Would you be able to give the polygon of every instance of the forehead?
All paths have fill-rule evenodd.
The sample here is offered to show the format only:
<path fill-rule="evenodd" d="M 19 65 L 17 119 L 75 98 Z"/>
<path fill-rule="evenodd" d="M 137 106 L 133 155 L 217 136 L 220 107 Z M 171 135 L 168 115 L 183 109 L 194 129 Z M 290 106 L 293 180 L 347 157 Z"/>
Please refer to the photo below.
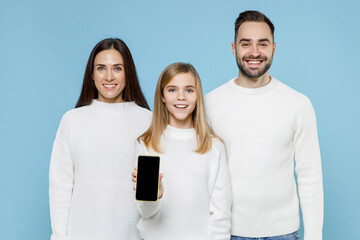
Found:
<path fill-rule="evenodd" d="M 189 73 L 183 73 L 177 74 L 165 85 L 180 86 L 195 86 L 195 78 L 192 73 L 188 72 Z"/>
<path fill-rule="evenodd" d="M 113 49 L 108 49 L 110 50 L 104 50 L 98 53 L 95 58 L 94 60 L 95 64 L 98 63 L 123 63 L 123 59 L 121 55 L 117 50 Z"/>
<path fill-rule="evenodd" d="M 238 30 L 237 41 L 244 38 L 247 39 L 255 40 L 262 39 L 269 39 L 271 42 L 272 38 L 273 40 L 270 27 L 264 22 L 253 22 L 247 21 L 240 25 L 240 26 Z"/>

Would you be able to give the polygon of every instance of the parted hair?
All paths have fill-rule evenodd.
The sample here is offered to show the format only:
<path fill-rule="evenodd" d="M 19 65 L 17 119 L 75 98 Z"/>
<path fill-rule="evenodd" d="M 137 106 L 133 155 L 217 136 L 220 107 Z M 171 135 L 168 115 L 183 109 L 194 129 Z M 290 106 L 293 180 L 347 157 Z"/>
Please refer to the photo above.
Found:
<path fill-rule="evenodd" d="M 195 80 L 196 104 L 192 116 L 193 125 L 196 133 L 196 140 L 197 144 L 195 152 L 202 154 L 210 150 L 212 146 L 212 137 L 216 137 L 213 131 L 208 124 L 205 115 L 204 100 L 200 78 L 196 70 L 192 65 L 187 63 L 177 62 L 166 67 L 162 72 L 158 80 L 155 92 L 153 116 L 151 125 L 146 132 L 139 137 L 137 141 L 143 141 L 146 147 L 150 148 L 159 153 L 163 152 L 160 145 L 161 136 L 169 123 L 169 113 L 164 102 L 162 100 L 164 96 L 164 89 L 176 75 L 184 73 L 190 73 L 194 76 Z"/>
<path fill-rule="evenodd" d="M 95 58 L 99 52 L 106 50 L 112 49 L 116 50 L 120 53 L 122 57 L 124 62 L 125 80 L 125 87 L 122 93 L 122 98 L 125 102 L 129 102 L 133 101 L 139 106 L 144 108 L 149 109 L 149 107 L 141 89 L 136 71 L 135 65 L 131 54 L 129 49 L 125 43 L 121 39 L 115 38 L 108 38 L 99 42 L 93 49 L 89 57 L 85 71 L 82 89 L 81 93 L 75 108 L 85 106 L 91 104 L 92 100 L 98 98 L 98 92 L 96 88 L 93 80 L 94 62 Z"/>

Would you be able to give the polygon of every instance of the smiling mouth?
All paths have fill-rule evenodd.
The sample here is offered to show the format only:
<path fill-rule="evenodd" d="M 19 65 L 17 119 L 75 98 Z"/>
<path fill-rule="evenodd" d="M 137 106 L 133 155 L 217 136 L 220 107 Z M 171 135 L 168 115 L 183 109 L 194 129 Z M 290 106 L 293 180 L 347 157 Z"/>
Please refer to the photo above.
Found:
<path fill-rule="evenodd" d="M 104 88 L 108 89 L 109 90 L 110 90 L 116 87 L 118 85 L 116 84 L 103 84 Z"/>
<path fill-rule="evenodd" d="M 189 106 L 188 105 L 180 104 L 176 104 L 178 105 L 173 105 L 178 109 L 185 109 Z"/>
<path fill-rule="evenodd" d="M 253 66 L 257 66 L 261 64 L 264 60 L 245 60 L 247 64 Z"/>

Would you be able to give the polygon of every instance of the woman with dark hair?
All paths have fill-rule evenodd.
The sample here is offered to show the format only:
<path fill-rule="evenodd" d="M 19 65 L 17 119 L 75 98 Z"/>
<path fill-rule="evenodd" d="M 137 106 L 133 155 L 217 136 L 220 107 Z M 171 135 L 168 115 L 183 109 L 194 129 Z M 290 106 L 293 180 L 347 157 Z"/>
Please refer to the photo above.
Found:
<path fill-rule="evenodd" d="M 52 232 L 51 240 L 96 240 L 101 239 L 112 240 L 125 239 L 130 240 L 139 238 L 136 228 L 136 224 L 139 219 L 134 203 L 132 185 L 128 175 L 132 173 L 135 139 L 147 129 L 151 121 L 151 113 L 140 87 L 131 53 L 125 43 L 119 39 L 105 39 L 98 43 L 91 52 L 86 68 L 82 90 L 75 109 L 69 111 L 63 116 L 55 139 L 50 163 L 49 184 L 49 195 Z"/>

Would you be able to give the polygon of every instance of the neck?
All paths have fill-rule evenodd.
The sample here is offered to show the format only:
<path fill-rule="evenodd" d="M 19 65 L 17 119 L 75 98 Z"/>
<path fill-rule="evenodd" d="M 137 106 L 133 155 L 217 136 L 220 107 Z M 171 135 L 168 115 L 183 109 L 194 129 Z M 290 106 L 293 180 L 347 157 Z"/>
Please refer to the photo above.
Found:
<path fill-rule="evenodd" d="M 235 83 L 240 86 L 242 87 L 249 88 L 257 88 L 262 87 L 266 85 L 271 81 L 271 77 L 270 77 L 268 72 L 267 72 L 258 78 L 250 78 L 246 76 L 240 71 L 237 79 L 235 79 Z"/>
<path fill-rule="evenodd" d="M 171 119 L 170 120 L 169 125 L 176 128 L 183 129 L 189 129 L 193 128 L 193 124 L 192 121 L 175 121 Z"/>
<path fill-rule="evenodd" d="M 122 99 L 122 94 L 120 94 L 116 97 L 112 98 L 107 98 L 103 97 L 100 93 L 98 95 L 98 99 L 97 100 L 101 102 L 108 103 L 122 103 L 126 102 Z"/>

